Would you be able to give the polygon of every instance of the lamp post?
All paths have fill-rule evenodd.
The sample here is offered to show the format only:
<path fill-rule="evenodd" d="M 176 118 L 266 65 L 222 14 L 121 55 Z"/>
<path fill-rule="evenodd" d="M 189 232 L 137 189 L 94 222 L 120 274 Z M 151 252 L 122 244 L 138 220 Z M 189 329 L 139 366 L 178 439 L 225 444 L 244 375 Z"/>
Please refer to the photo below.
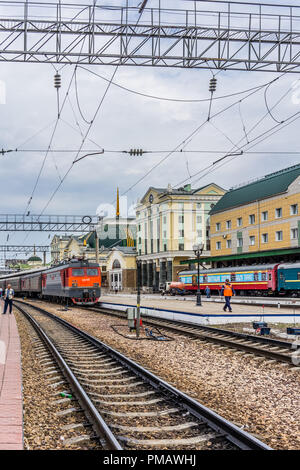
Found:
<path fill-rule="evenodd" d="M 136 262 L 137 266 L 137 309 L 136 328 L 136 335 L 138 339 L 140 332 L 140 297 L 141 277 L 141 260 L 137 260 Z"/>
<path fill-rule="evenodd" d="M 201 300 L 200 281 L 200 258 L 204 248 L 204 244 L 202 242 L 201 244 L 197 244 L 193 246 L 193 250 L 197 259 L 198 266 L 197 279 L 197 292 L 196 305 L 198 306 L 202 306 Z"/>

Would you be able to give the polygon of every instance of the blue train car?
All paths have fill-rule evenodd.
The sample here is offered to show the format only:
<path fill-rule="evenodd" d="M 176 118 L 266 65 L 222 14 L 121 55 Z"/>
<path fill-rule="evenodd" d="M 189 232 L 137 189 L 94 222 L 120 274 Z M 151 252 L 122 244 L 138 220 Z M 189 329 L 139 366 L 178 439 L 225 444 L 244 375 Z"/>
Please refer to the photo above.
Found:
<path fill-rule="evenodd" d="M 278 290 L 279 294 L 285 294 L 295 296 L 300 296 L 300 261 L 295 263 L 286 263 L 278 265 L 277 278 L 278 286 Z"/>

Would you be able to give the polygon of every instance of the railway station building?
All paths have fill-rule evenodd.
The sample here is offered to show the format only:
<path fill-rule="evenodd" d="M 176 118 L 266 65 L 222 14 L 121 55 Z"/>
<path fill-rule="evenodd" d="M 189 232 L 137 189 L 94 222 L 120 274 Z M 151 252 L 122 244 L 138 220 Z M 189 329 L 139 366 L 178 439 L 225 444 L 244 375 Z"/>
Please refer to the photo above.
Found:
<path fill-rule="evenodd" d="M 177 279 L 177 273 L 181 270 L 180 261 L 189 259 L 194 255 L 193 245 L 197 243 L 204 243 L 204 249 L 203 254 L 207 256 L 210 254 L 209 229 L 210 231 L 209 212 L 224 194 L 226 190 L 213 183 L 194 189 L 189 185 L 173 189 L 169 184 L 167 188 L 150 187 L 137 204 L 136 215 L 137 259 L 141 262 L 142 286 L 144 291 L 152 290 L 156 291 L 167 282 Z"/>
<path fill-rule="evenodd" d="M 295 261 L 300 259 L 300 164 L 270 174 L 247 184 L 229 190 L 210 210 L 210 221 L 211 255 L 209 259 L 214 267 L 231 266 L 271 262 L 280 262 Z"/>

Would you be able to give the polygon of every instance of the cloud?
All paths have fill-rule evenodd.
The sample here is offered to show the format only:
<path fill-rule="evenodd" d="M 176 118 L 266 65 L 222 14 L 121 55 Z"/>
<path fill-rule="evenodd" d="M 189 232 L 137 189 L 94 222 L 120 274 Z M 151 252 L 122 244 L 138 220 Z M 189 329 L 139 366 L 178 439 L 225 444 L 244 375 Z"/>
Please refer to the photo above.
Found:
<path fill-rule="evenodd" d="M 82 149 L 98 151 L 99 147 L 117 152 L 86 158 L 75 164 L 47 208 L 47 213 L 93 214 L 100 203 L 114 203 L 117 185 L 122 194 L 168 154 L 164 153 L 145 154 L 141 157 L 131 157 L 121 152 L 136 148 L 147 150 L 167 151 L 173 149 L 183 141 L 187 144 L 185 153 L 174 153 L 129 192 L 130 201 L 135 201 L 151 186 L 165 187 L 169 183 L 175 186 L 191 174 L 200 173 L 191 180 L 196 187 L 214 181 L 225 188 L 300 162 L 298 157 L 287 156 L 284 152 L 298 150 L 298 121 L 256 146 L 251 150 L 282 151 L 282 156 L 246 154 L 221 166 L 215 165 L 208 174 L 206 168 L 233 147 L 231 141 L 239 146 L 256 137 L 276 125 L 274 118 L 279 121 L 300 110 L 299 104 L 292 99 L 292 93 L 288 93 L 268 115 L 262 90 L 238 104 L 238 100 L 247 94 L 212 102 L 211 116 L 228 107 L 226 111 L 207 121 L 209 103 L 182 103 L 159 101 L 129 93 L 111 85 L 90 131 L 78 108 L 74 86 L 72 85 L 51 145 L 51 149 L 74 149 L 74 153 L 57 153 L 48 155 L 30 206 L 31 213 L 39 213 L 47 203 L 71 165 L 81 144 L 82 135 L 89 134 Z M 0 77 L 6 88 L 6 104 L 0 106 L 0 129 L 1 149 L 45 150 L 40 152 L 16 152 L 0 156 L 1 186 L 1 213 L 23 213 L 36 182 L 57 117 L 56 91 L 53 84 L 54 68 L 50 64 L 2 63 Z M 114 80 L 124 86 L 146 94 L 183 99 L 206 99 L 210 97 L 208 90 L 211 71 L 204 70 L 138 67 L 119 67 Z M 108 84 L 86 71 L 78 70 L 79 107 L 85 119 L 91 120 Z M 224 72 L 217 74 L 217 90 L 215 96 L 222 96 L 265 83 L 278 75 L 259 72 Z M 295 81 L 295 75 L 287 74 L 268 88 L 267 101 L 270 110 Z M 75 67 L 66 65 L 61 71 L 62 83 L 59 100 L 62 104 Z M 92 70 L 108 78 L 112 76 L 114 66 L 87 66 Z M 188 150 L 218 150 L 219 154 L 189 153 Z M 34 234 L 27 238 L 38 241 L 47 239 L 47 234 Z M 188 137 L 202 123 L 201 128 L 189 142 Z M 250 132 L 261 116 L 265 118 Z M 17 234 L 14 238 L 19 241 L 25 236 Z M 6 240 L 6 234 L 1 233 L 2 243 Z"/>

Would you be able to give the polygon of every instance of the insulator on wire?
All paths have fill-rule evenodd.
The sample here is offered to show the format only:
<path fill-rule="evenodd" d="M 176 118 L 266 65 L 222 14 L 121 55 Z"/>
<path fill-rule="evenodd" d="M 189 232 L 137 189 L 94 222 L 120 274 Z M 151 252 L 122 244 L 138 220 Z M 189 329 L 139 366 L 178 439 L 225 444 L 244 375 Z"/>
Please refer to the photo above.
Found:
<path fill-rule="evenodd" d="M 216 78 L 212 78 L 211 80 L 210 78 L 209 91 L 212 93 L 216 91 L 217 80 Z"/>
<path fill-rule="evenodd" d="M 129 153 L 132 157 L 132 155 L 142 156 L 143 154 L 143 149 L 130 149 Z"/>
<path fill-rule="evenodd" d="M 54 77 L 54 87 L 58 89 L 59 88 L 61 87 L 61 75 L 58 73 L 56 73 Z"/>

